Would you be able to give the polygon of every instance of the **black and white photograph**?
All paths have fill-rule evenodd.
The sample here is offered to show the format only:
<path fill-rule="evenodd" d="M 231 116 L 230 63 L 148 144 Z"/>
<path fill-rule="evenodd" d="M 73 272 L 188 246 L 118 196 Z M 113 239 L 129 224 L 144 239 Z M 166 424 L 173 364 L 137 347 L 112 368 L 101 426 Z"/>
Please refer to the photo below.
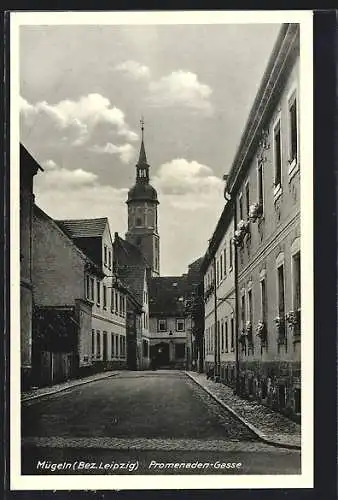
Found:
<path fill-rule="evenodd" d="M 173 12 L 39 12 L 11 13 L 11 379 L 11 489 L 71 489 L 272 488 L 313 486 L 313 392 L 312 120 L 312 15 L 311 11 Z"/>

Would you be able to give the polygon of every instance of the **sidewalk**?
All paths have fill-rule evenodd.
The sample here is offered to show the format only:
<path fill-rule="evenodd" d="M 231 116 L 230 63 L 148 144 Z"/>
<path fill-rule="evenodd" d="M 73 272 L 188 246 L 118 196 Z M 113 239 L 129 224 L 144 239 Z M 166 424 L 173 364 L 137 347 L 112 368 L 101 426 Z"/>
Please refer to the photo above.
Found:
<path fill-rule="evenodd" d="M 62 383 L 36 389 L 24 392 L 21 395 L 21 402 L 22 402 L 34 399 L 53 394 L 66 390 L 70 388 L 86 384 L 91 382 L 110 377 L 114 376 L 122 372 L 120 371 L 107 371 L 105 372 L 97 373 L 88 377 L 81 378 L 77 379 L 73 379 Z"/>
<path fill-rule="evenodd" d="M 245 400 L 233 394 L 233 389 L 220 383 L 215 382 L 207 379 L 206 375 L 194 372 L 185 372 L 192 379 L 214 398 L 218 402 L 240 420 L 263 441 L 276 446 L 294 449 L 301 449 L 301 426 L 281 414 L 270 409 L 256 402 Z"/>

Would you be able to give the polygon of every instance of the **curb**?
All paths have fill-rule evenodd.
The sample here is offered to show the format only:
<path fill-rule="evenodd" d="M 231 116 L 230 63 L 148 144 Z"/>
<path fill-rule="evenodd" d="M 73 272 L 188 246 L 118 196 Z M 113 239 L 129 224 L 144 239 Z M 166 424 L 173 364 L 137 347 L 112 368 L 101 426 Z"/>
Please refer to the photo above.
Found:
<path fill-rule="evenodd" d="M 107 378 L 113 377 L 118 375 L 118 373 L 114 373 L 107 375 L 89 380 L 85 380 L 79 381 L 79 382 L 72 385 L 66 387 L 62 387 L 45 393 L 40 394 L 36 394 L 31 396 L 21 398 L 21 403 L 35 399 L 42 398 L 46 396 L 52 395 L 70 389 L 93 382 L 101 380 Z"/>
<path fill-rule="evenodd" d="M 231 413 L 238 419 L 251 431 L 262 441 L 267 444 L 277 447 L 297 450 L 301 450 L 301 446 L 296 444 L 285 443 L 279 442 L 274 441 L 268 438 L 256 427 L 250 423 L 244 418 L 240 415 L 232 408 L 223 401 L 221 400 L 207 388 L 198 381 L 189 373 L 185 371 L 185 374 L 214 399 L 218 403 L 228 411 Z"/>

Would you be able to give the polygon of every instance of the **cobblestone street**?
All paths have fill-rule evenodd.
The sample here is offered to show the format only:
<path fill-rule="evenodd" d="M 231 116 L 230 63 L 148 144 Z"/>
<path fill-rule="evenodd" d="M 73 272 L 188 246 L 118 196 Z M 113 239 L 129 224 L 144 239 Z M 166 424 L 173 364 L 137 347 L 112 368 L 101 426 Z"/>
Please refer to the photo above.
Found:
<path fill-rule="evenodd" d="M 133 459 L 139 460 L 142 473 L 154 473 L 147 468 L 151 460 L 164 461 L 180 460 L 223 461 L 240 461 L 244 465 L 238 473 L 300 473 L 300 455 L 298 451 L 276 448 L 262 442 L 238 419 L 225 409 L 183 372 L 161 370 L 153 372 L 122 372 L 115 376 L 68 388 L 64 391 L 25 401 L 22 405 L 22 474 L 47 473 L 36 468 L 39 460 L 61 461 L 74 460 L 85 460 L 98 462 L 102 460 Z M 216 469 L 213 473 L 225 473 Z"/>

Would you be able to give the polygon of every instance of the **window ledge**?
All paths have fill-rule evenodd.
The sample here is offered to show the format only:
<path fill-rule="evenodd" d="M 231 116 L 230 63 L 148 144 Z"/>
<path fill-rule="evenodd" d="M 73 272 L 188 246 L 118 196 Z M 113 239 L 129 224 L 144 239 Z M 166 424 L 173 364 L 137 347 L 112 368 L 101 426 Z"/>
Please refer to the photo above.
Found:
<path fill-rule="evenodd" d="M 288 170 L 289 182 L 294 177 L 299 170 L 299 162 L 295 159 L 289 164 L 289 172 Z"/>
<path fill-rule="evenodd" d="M 278 185 L 274 187 L 274 201 L 278 200 L 282 194 L 282 189 L 281 184 L 278 184 Z"/>

